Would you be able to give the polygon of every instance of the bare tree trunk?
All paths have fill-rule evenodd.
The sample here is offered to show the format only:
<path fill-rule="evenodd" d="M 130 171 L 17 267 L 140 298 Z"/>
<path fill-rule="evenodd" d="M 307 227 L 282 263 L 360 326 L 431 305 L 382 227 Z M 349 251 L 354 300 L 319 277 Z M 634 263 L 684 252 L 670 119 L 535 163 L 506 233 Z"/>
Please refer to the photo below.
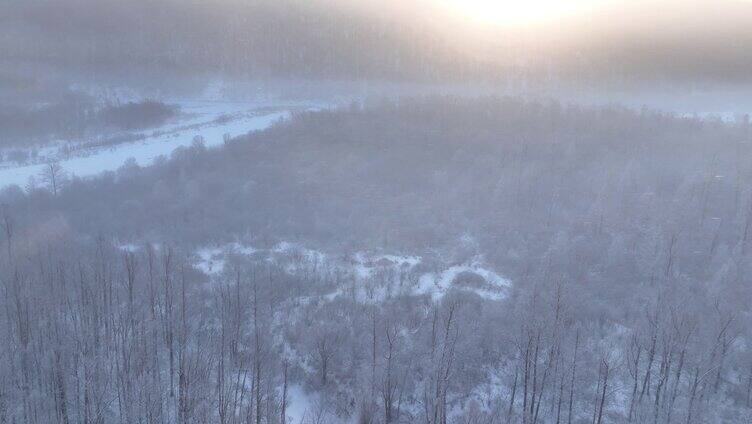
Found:
<path fill-rule="evenodd" d="M 564 392 L 564 373 L 562 369 L 559 380 L 559 390 L 557 403 L 556 408 L 556 424 L 561 424 L 561 416 L 563 400 Z"/>
<path fill-rule="evenodd" d="M 683 340 L 682 346 L 679 357 L 679 361 L 675 375 L 674 382 L 667 412 L 667 418 L 666 420 L 667 424 L 671 424 L 672 416 L 675 403 L 678 396 L 679 387 L 685 362 L 685 359 L 689 340 L 695 327 L 690 327 L 687 332 Z"/>
<path fill-rule="evenodd" d="M 287 407 L 288 385 L 288 362 L 286 359 L 283 364 L 283 384 L 281 404 L 281 409 L 280 424 L 287 424 L 286 413 Z"/>
<path fill-rule="evenodd" d="M 253 290 L 253 307 L 254 329 L 254 373 L 256 382 L 255 385 L 255 395 L 256 411 L 255 420 L 256 424 L 261 424 L 261 349 L 259 329 L 258 306 L 258 290 L 257 285 L 254 281 Z"/>
<path fill-rule="evenodd" d="M 647 365 L 639 397 L 638 398 L 637 404 L 640 405 L 645 394 L 650 394 L 650 387 L 652 367 L 655 355 L 657 342 L 658 323 L 656 321 L 653 326 L 650 349 L 648 350 Z"/>
<path fill-rule="evenodd" d="M 507 413 L 507 421 L 509 421 L 511 417 L 515 400 L 517 390 L 519 370 L 519 364 L 515 365 L 515 372 L 512 390 L 510 397 L 509 405 Z M 518 361 L 519 362 L 519 358 Z"/>
<path fill-rule="evenodd" d="M 690 397 L 688 402 L 686 424 L 692 424 L 692 415 L 698 386 L 700 382 L 699 373 L 699 367 L 696 367 L 694 373 L 693 381 L 690 387 Z"/>
<path fill-rule="evenodd" d="M 372 344 L 371 373 L 371 393 L 372 401 L 375 396 L 376 380 L 376 366 L 377 344 L 376 321 L 376 310 L 375 305 L 372 309 Z"/>
<path fill-rule="evenodd" d="M 600 399 L 600 404 L 598 410 L 598 416 L 596 424 L 601 424 L 605 405 L 609 374 L 610 374 L 610 365 L 605 358 L 602 360 L 603 374 L 603 381 Z"/>
<path fill-rule="evenodd" d="M 578 329 L 576 333 L 576 337 L 573 355 L 572 360 L 571 373 L 571 377 L 569 391 L 568 416 L 568 423 L 572 424 L 573 412 L 573 407 L 574 391 L 578 353 L 579 342 L 580 334 Z"/>
<path fill-rule="evenodd" d="M 390 424 L 392 422 L 392 418 L 394 395 L 395 388 L 392 374 L 394 345 L 397 334 L 397 329 L 392 330 L 387 322 L 385 332 L 387 344 L 386 363 L 386 374 L 382 389 L 382 396 L 384 408 L 384 419 L 386 424 Z"/>
<path fill-rule="evenodd" d="M 638 336 L 635 334 L 632 338 L 631 348 L 634 359 L 630 364 L 629 372 L 633 380 L 632 390 L 630 399 L 630 403 L 628 415 L 628 422 L 632 422 L 633 417 L 638 387 L 639 377 L 639 367 L 642 350 L 642 346 L 639 341 Z M 634 351 L 636 348 L 636 354 Z"/>
<path fill-rule="evenodd" d="M 532 340 L 528 336 L 525 350 L 523 354 L 523 362 L 524 364 L 523 371 L 524 369 L 523 376 L 523 424 L 528 424 L 528 391 L 530 371 L 530 357 L 529 359 Z"/>
<path fill-rule="evenodd" d="M 749 368 L 749 371 L 747 379 L 746 397 L 745 401 L 747 408 L 748 406 L 749 408 L 752 403 L 752 363 Z"/>

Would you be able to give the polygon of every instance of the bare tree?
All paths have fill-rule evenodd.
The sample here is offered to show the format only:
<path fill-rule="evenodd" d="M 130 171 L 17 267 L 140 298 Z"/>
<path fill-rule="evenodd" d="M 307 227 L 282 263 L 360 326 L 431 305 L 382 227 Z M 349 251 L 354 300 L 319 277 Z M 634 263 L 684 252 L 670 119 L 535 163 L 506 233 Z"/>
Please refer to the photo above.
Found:
<path fill-rule="evenodd" d="M 50 191 L 57 197 L 58 192 L 66 177 L 66 173 L 64 169 L 58 161 L 48 161 L 45 165 L 41 173 L 40 178 L 47 186 Z"/>

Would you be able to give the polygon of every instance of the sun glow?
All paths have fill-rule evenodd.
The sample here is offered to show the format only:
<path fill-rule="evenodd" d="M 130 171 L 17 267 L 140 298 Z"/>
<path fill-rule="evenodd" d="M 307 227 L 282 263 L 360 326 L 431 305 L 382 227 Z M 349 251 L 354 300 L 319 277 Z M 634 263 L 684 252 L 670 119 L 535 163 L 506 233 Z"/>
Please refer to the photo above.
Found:
<path fill-rule="evenodd" d="M 549 22 L 562 18 L 586 12 L 599 8 L 608 3 L 613 3 L 614 0 L 446 0 L 453 13 L 456 13 L 478 23 L 494 25 L 515 26 L 537 24 Z"/>

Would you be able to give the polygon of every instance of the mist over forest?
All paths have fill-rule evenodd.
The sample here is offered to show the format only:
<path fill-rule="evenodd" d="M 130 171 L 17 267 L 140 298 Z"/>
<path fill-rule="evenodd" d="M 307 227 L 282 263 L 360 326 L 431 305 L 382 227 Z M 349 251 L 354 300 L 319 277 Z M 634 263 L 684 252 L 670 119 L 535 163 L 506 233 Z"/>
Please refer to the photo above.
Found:
<path fill-rule="evenodd" d="M 423 0 L 370 2 L 355 0 L 6 0 L 0 3 L 0 341 L 0 423 L 123 424 L 408 424 L 699 424 L 752 422 L 752 72 L 752 2 L 747 1 L 485 0 Z"/>

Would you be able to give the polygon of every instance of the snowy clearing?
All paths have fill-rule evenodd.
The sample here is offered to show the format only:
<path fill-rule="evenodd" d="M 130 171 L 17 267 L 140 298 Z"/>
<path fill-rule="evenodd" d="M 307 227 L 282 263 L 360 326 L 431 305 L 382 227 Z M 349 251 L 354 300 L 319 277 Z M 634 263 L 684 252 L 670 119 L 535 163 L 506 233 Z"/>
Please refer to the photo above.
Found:
<path fill-rule="evenodd" d="M 355 253 L 351 255 L 333 255 L 287 242 L 281 242 L 268 249 L 257 248 L 235 242 L 224 245 L 204 247 L 197 249 L 195 267 L 207 275 L 211 279 L 218 278 L 224 270 L 227 254 L 249 255 L 259 255 L 256 259 L 279 264 L 290 274 L 305 273 L 312 270 L 324 271 L 331 270 L 350 277 L 353 287 L 340 287 L 323 297 L 328 300 L 332 300 L 339 296 L 352 295 L 361 303 L 377 302 L 395 295 L 428 295 L 435 301 L 439 301 L 452 289 L 476 294 L 480 297 L 488 300 L 499 301 L 506 298 L 507 290 L 511 285 L 510 281 L 493 270 L 478 257 L 465 263 L 442 266 L 439 271 L 433 272 L 419 266 L 425 262 L 422 257 L 413 255 Z"/>

